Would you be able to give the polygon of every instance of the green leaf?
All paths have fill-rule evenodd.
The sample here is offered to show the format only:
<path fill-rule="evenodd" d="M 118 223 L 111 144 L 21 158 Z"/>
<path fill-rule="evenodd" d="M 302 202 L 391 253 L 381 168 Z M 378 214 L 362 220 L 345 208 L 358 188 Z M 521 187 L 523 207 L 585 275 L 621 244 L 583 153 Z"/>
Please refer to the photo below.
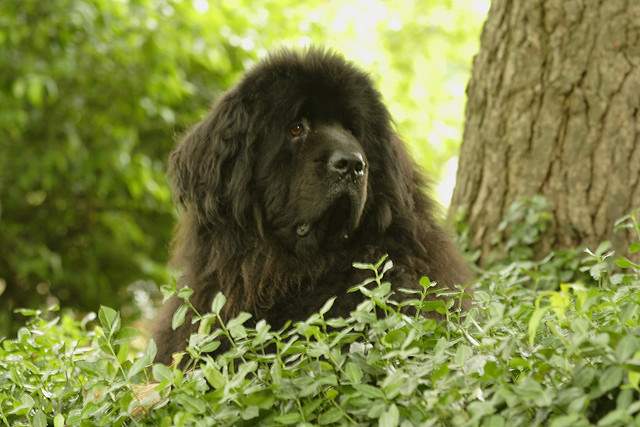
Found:
<path fill-rule="evenodd" d="M 363 377 L 363 373 L 361 369 L 356 364 L 352 362 L 348 362 L 344 367 L 346 378 L 352 383 L 359 384 Z"/>
<path fill-rule="evenodd" d="M 551 419 L 550 427 L 571 427 L 577 425 L 579 421 L 584 421 L 579 414 L 570 414 L 568 415 L 556 416 Z"/>
<path fill-rule="evenodd" d="M 442 364 L 436 369 L 435 369 L 431 375 L 431 380 L 433 383 L 437 383 L 440 379 L 444 378 L 449 372 L 449 368 L 446 364 Z"/>
<path fill-rule="evenodd" d="M 54 427 L 64 427 L 65 423 L 65 418 L 62 414 L 58 414 L 54 417 L 53 424 L 54 422 Z"/>
<path fill-rule="evenodd" d="M 202 343 L 199 344 L 199 348 L 200 352 L 205 353 L 211 353 L 213 352 L 221 346 L 221 342 L 210 336 L 209 338 Z"/>
<path fill-rule="evenodd" d="M 378 271 L 383 264 L 388 258 L 388 254 L 385 254 L 375 263 L 373 267 L 374 267 L 375 271 Z"/>
<path fill-rule="evenodd" d="M 599 388 L 602 393 L 606 392 L 618 386 L 622 381 L 625 372 L 623 368 L 619 366 L 611 366 L 605 370 L 599 380 Z"/>
<path fill-rule="evenodd" d="M 140 332 L 137 328 L 129 327 L 122 327 L 118 332 L 115 337 L 114 344 L 122 344 L 130 341 L 134 338 L 139 336 Z"/>
<path fill-rule="evenodd" d="M 436 285 L 436 283 L 431 281 L 428 276 L 423 276 L 419 279 L 419 283 L 423 288 L 427 289 Z"/>
<path fill-rule="evenodd" d="M 160 287 L 161 295 L 162 293 L 163 298 L 162 302 L 164 303 L 169 299 L 174 296 L 175 296 L 177 291 L 175 282 L 170 285 L 164 285 Z"/>
<path fill-rule="evenodd" d="M 194 292 L 192 288 L 188 286 L 182 286 L 177 292 L 177 297 L 185 301 L 186 301 L 190 298 L 193 293 Z"/>
<path fill-rule="evenodd" d="M 597 426 L 605 427 L 612 426 L 629 426 L 633 425 L 633 419 L 628 415 L 624 409 L 618 409 L 613 411 L 612 411 L 598 421 Z"/>
<path fill-rule="evenodd" d="M 505 418 L 499 415 L 493 415 L 487 418 L 486 418 L 482 425 L 484 427 L 505 427 L 506 423 Z"/>
<path fill-rule="evenodd" d="M 32 426 L 35 427 L 47 427 L 47 418 L 43 411 L 39 409 L 37 409 L 32 419 Z"/>
<path fill-rule="evenodd" d="M 353 387 L 358 391 L 365 397 L 374 398 L 385 399 L 385 395 L 379 388 L 366 384 L 353 384 Z"/>
<path fill-rule="evenodd" d="M 132 378 L 146 367 L 151 365 L 154 359 L 157 352 L 157 348 L 154 340 L 150 340 L 144 353 L 141 357 L 136 360 L 130 369 L 127 375 L 127 378 Z"/>
<path fill-rule="evenodd" d="M 222 292 L 218 292 L 215 296 L 212 302 L 211 308 L 211 312 L 217 314 L 219 314 L 226 302 L 226 298 Z"/>
<path fill-rule="evenodd" d="M 120 321 L 118 312 L 109 307 L 105 306 L 101 306 L 98 313 L 98 317 L 101 324 L 104 329 L 109 332 L 110 335 L 118 330 L 120 325 Z"/>
<path fill-rule="evenodd" d="M 303 420 L 300 413 L 296 412 L 291 412 L 286 414 L 280 415 L 274 418 L 275 421 L 281 424 L 288 425 L 295 424 Z"/>
<path fill-rule="evenodd" d="M 40 310 L 21 308 L 16 308 L 18 309 L 13 309 L 14 313 L 19 314 L 26 317 L 33 317 L 42 315 Z"/>
<path fill-rule="evenodd" d="M 364 270 L 371 270 L 375 271 L 376 270 L 374 265 L 365 263 L 354 262 L 352 265 L 355 269 Z"/>
<path fill-rule="evenodd" d="M 225 386 L 226 382 L 226 378 L 222 374 L 213 364 L 207 362 L 203 369 L 203 373 L 206 379 L 210 385 L 216 389 L 221 389 Z"/>
<path fill-rule="evenodd" d="M 549 305 L 544 307 L 537 307 L 533 312 L 529 320 L 528 325 L 528 331 L 529 345 L 533 346 L 538 329 L 541 321 L 545 315 L 550 309 Z"/>
<path fill-rule="evenodd" d="M 336 297 L 332 297 L 325 302 L 321 308 L 320 307 L 319 313 L 323 315 L 325 314 L 330 310 L 333 305 L 335 301 Z"/>
<path fill-rule="evenodd" d="M 391 404 L 385 412 L 384 412 L 379 419 L 379 427 L 396 427 L 399 423 L 399 412 L 397 407 L 395 404 Z"/>
<path fill-rule="evenodd" d="M 189 307 L 188 305 L 182 303 L 174 313 L 172 318 L 172 322 L 171 325 L 173 330 L 175 330 L 179 327 L 184 324 L 186 315 L 188 311 Z"/>
<path fill-rule="evenodd" d="M 240 312 L 237 316 L 227 322 L 227 327 L 228 329 L 232 329 L 243 324 L 253 316 L 249 313 L 245 312 Z"/>
<path fill-rule="evenodd" d="M 326 411 L 319 416 L 317 422 L 321 425 L 325 425 L 339 422 L 343 417 L 343 413 L 338 407 L 332 407 Z"/>
<path fill-rule="evenodd" d="M 640 269 L 640 264 L 637 264 L 625 257 L 617 258 L 615 262 L 618 267 L 623 268 L 629 268 Z"/>
<path fill-rule="evenodd" d="M 397 329 L 389 332 L 383 337 L 382 342 L 389 347 L 399 347 L 403 344 L 405 339 L 407 335 L 404 329 Z"/>
<path fill-rule="evenodd" d="M 389 260 L 385 262 L 385 263 L 380 274 L 383 275 L 385 275 L 388 271 L 392 269 L 394 265 L 393 262 L 394 261 Z"/>
<path fill-rule="evenodd" d="M 156 381 L 161 382 L 166 381 L 170 383 L 173 381 L 173 374 L 172 369 L 163 364 L 154 364 L 152 370 L 152 376 Z"/>
<path fill-rule="evenodd" d="M 422 302 L 421 309 L 426 312 L 434 311 L 438 313 L 443 315 L 447 313 L 447 307 L 444 300 L 426 300 Z"/>
<path fill-rule="evenodd" d="M 640 347 L 640 341 L 637 337 L 630 335 L 626 335 L 619 341 L 616 347 L 616 355 L 618 362 L 623 363 L 627 362 L 632 356 Z"/>
<path fill-rule="evenodd" d="M 272 408 L 275 401 L 275 396 L 271 390 L 263 390 L 247 395 L 243 400 L 243 404 L 250 406 L 254 406 L 266 410 Z"/>
<path fill-rule="evenodd" d="M 173 397 L 173 401 L 179 405 L 180 405 L 189 412 L 195 414 L 201 414 L 207 411 L 208 406 L 206 402 L 202 399 L 194 396 L 183 394 L 177 394 Z"/>

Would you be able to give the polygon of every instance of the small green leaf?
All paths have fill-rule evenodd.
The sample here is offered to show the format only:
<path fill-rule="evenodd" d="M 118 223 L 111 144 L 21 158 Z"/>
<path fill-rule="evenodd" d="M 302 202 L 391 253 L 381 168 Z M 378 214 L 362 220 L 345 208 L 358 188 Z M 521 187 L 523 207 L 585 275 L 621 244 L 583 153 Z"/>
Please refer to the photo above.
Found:
<path fill-rule="evenodd" d="M 602 393 L 606 392 L 618 386 L 622 382 L 625 370 L 619 366 L 611 366 L 605 370 L 599 380 L 599 388 Z"/>
<path fill-rule="evenodd" d="M 175 282 L 170 285 L 164 285 L 160 287 L 160 290 L 162 294 L 163 298 L 162 302 L 164 303 L 165 302 L 176 294 L 177 291 Z"/>
<path fill-rule="evenodd" d="M 353 387 L 358 391 L 365 397 L 374 398 L 384 399 L 385 397 L 384 393 L 379 388 L 366 384 L 353 384 Z"/>
<path fill-rule="evenodd" d="M 218 369 L 211 362 L 207 362 L 203 369 L 203 373 L 206 379 L 212 387 L 216 389 L 220 389 L 224 387 L 226 383 L 226 379 Z"/>
<path fill-rule="evenodd" d="M 393 268 L 394 265 L 392 261 L 390 260 L 388 260 L 384 265 L 380 274 L 383 275 Z"/>
<path fill-rule="evenodd" d="M 105 306 L 101 306 L 99 310 L 98 317 L 103 328 L 109 332 L 109 333 L 113 333 L 119 329 L 119 315 L 116 311 L 109 307 Z"/>
<path fill-rule="evenodd" d="M 449 373 L 449 369 L 447 365 L 446 364 L 442 364 L 436 369 L 435 369 L 431 375 L 431 380 L 434 384 L 435 383 Z"/>
<path fill-rule="evenodd" d="M 550 308 L 548 305 L 544 307 L 539 307 L 534 310 L 528 323 L 528 331 L 529 345 L 533 346 L 538 328 L 541 321 Z"/>
<path fill-rule="evenodd" d="M 303 420 L 300 413 L 296 412 L 291 412 L 289 413 L 278 416 L 274 418 L 275 421 L 281 424 L 288 425 L 295 424 Z"/>
<path fill-rule="evenodd" d="M 244 420 L 249 420 L 255 418 L 259 416 L 259 408 L 255 406 L 246 406 L 241 412 L 241 418 Z"/>
<path fill-rule="evenodd" d="M 383 413 L 379 419 L 379 427 L 396 427 L 399 423 L 399 412 L 397 407 L 395 404 L 391 404 L 385 412 Z"/>
<path fill-rule="evenodd" d="M 54 427 L 64 427 L 65 423 L 65 419 L 63 415 L 62 414 L 58 414 L 54 417 L 53 424 L 54 422 Z"/>
<path fill-rule="evenodd" d="M 388 258 L 388 254 L 384 254 L 375 264 L 374 267 L 375 271 L 378 271 L 383 264 L 387 259 Z"/>
<path fill-rule="evenodd" d="M 186 301 L 190 298 L 193 293 L 194 292 L 192 288 L 188 286 L 183 286 L 178 290 L 176 295 L 181 299 Z"/>
<path fill-rule="evenodd" d="M 222 292 L 218 292 L 215 296 L 212 302 L 211 308 L 211 312 L 217 314 L 219 314 L 226 302 L 226 298 Z"/>
<path fill-rule="evenodd" d="M 247 395 L 243 400 L 243 404 L 250 406 L 254 406 L 263 409 L 267 410 L 271 408 L 275 401 L 275 396 L 271 390 L 263 390 Z"/>
<path fill-rule="evenodd" d="M 19 314 L 26 317 L 33 317 L 38 316 L 42 313 L 41 312 L 40 310 L 32 309 L 21 308 L 13 309 L 14 313 Z"/>
<path fill-rule="evenodd" d="M 172 318 L 172 329 L 174 330 L 184 324 L 186 315 L 188 311 L 189 307 L 189 306 L 185 304 L 181 304 L 175 312 Z"/>
<path fill-rule="evenodd" d="M 127 375 L 129 379 L 133 377 L 141 371 L 146 367 L 152 364 L 153 361 L 157 352 L 157 348 L 154 340 L 150 340 L 144 353 L 141 357 L 136 360 L 130 369 Z"/>
<path fill-rule="evenodd" d="M 135 337 L 140 336 L 140 332 L 137 328 L 129 327 L 122 327 L 118 332 L 115 337 L 114 344 L 120 344 L 125 343 L 131 341 Z"/>
<path fill-rule="evenodd" d="M 205 412 L 208 408 L 208 404 L 202 399 L 196 397 L 192 395 L 182 394 L 177 394 L 172 398 L 174 402 L 181 406 L 185 408 L 188 412 L 196 414 L 201 414 Z"/>
<path fill-rule="evenodd" d="M 363 377 L 363 373 L 359 366 L 352 362 L 348 362 L 345 367 L 345 374 L 348 380 L 352 383 L 359 384 Z"/>
<path fill-rule="evenodd" d="M 200 352 L 205 353 L 211 353 L 215 351 L 216 349 L 220 347 L 221 343 L 220 341 L 215 339 L 216 338 L 209 338 L 199 345 L 199 348 Z"/>
<path fill-rule="evenodd" d="M 335 423 L 339 421 L 343 417 L 343 413 L 338 407 L 332 407 L 326 411 L 319 416 L 317 422 L 321 425 L 325 425 Z"/>
<path fill-rule="evenodd" d="M 423 288 L 427 289 L 431 287 L 435 286 L 435 282 L 432 282 L 428 276 L 423 276 L 419 279 L 419 283 Z"/>
<path fill-rule="evenodd" d="M 597 426 L 603 427 L 614 426 L 629 426 L 633 425 L 633 418 L 628 415 L 624 409 L 617 409 L 610 412 L 605 416 L 598 421 Z"/>
<path fill-rule="evenodd" d="M 152 375 L 155 380 L 160 382 L 165 381 L 172 382 L 173 378 L 173 374 L 172 369 L 167 366 L 163 364 L 154 364 L 152 370 Z"/>
<path fill-rule="evenodd" d="M 351 264 L 355 269 L 364 270 L 371 270 L 375 271 L 375 266 L 371 264 L 355 262 Z"/>
<path fill-rule="evenodd" d="M 640 269 L 640 264 L 637 264 L 625 257 L 617 258 L 615 262 L 618 267 L 623 268 L 631 268 Z"/>
<path fill-rule="evenodd" d="M 572 414 L 568 415 L 557 416 L 551 419 L 550 427 L 571 427 L 579 424 L 582 417 L 578 414 Z"/>
<path fill-rule="evenodd" d="M 640 341 L 637 337 L 630 335 L 626 335 L 619 341 L 616 347 L 616 355 L 618 362 L 623 363 L 627 361 L 640 347 Z"/>
<path fill-rule="evenodd" d="M 334 303 L 336 299 L 336 297 L 331 297 L 333 298 L 328 299 L 321 308 L 320 307 L 319 313 L 323 315 L 325 314 L 330 310 Z"/>
<path fill-rule="evenodd" d="M 227 328 L 232 329 L 243 324 L 253 316 L 249 313 L 245 312 L 240 312 L 237 316 L 227 322 Z"/>
<path fill-rule="evenodd" d="M 39 409 L 37 409 L 32 419 L 32 426 L 35 427 L 47 427 L 47 418 L 43 411 Z"/>

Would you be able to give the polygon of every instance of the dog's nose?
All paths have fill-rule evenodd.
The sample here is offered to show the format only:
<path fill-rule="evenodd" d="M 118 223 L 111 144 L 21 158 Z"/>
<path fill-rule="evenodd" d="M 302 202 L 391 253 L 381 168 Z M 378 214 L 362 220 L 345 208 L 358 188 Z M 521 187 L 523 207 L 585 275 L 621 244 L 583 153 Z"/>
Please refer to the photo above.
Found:
<path fill-rule="evenodd" d="M 338 150 L 338 151 L 333 152 L 328 161 L 328 168 L 330 172 L 335 173 L 341 176 L 346 176 L 351 174 L 355 176 L 364 176 L 365 164 L 362 154 L 355 152 L 350 152 Z"/>

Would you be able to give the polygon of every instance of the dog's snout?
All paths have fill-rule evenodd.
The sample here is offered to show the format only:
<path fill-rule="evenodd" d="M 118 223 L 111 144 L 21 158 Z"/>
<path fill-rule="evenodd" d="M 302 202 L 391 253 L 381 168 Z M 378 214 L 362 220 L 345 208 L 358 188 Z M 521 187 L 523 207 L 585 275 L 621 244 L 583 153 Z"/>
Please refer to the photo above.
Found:
<path fill-rule="evenodd" d="M 345 176 L 349 175 L 360 176 L 364 175 L 365 167 L 365 163 L 362 154 L 357 152 L 353 152 L 338 150 L 332 153 L 328 161 L 328 168 L 331 173 L 335 173 L 341 176 Z"/>

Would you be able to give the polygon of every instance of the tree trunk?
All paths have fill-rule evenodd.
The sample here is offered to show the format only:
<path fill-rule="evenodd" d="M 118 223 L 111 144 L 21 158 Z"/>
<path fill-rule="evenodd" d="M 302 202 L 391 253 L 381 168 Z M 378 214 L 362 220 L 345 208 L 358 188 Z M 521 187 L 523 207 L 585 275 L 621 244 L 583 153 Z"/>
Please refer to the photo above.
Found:
<path fill-rule="evenodd" d="M 592 247 L 604 240 L 611 240 L 618 249 L 624 247 L 630 236 L 612 232 L 614 222 L 640 205 L 640 0 L 494 0 L 482 33 L 480 51 L 474 61 L 472 76 L 467 90 L 468 98 L 465 127 L 456 185 L 451 206 L 453 210 L 465 209 L 469 226 L 471 244 L 480 249 L 484 260 L 491 251 L 493 234 L 511 203 L 523 197 L 541 194 L 550 202 L 554 222 L 538 250 L 586 245 Z"/>

